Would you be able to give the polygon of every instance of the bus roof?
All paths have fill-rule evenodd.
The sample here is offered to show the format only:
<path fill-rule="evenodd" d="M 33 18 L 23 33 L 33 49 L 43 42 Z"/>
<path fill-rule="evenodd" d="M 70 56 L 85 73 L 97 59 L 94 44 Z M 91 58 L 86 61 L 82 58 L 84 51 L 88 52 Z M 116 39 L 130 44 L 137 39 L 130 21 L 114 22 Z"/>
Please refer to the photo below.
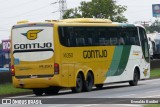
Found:
<path fill-rule="evenodd" d="M 69 19 L 65 19 L 59 21 L 61 22 L 72 23 L 112 23 L 112 21 L 108 19 L 104 19 L 90 18 L 73 18 Z"/>
<path fill-rule="evenodd" d="M 96 23 L 103 24 L 101 23 L 106 24 L 113 24 L 114 25 L 115 24 L 117 26 L 133 26 L 145 28 L 143 26 L 136 24 L 123 23 L 115 22 L 110 21 L 112 20 L 107 19 L 93 18 L 69 18 L 71 19 L 56 20 L 45 20 L 45 22 L 31 22 L 24 20 L 26 21 L 21 21 L 17 22 L 17 25 L 15 26 L 21 26 L 33 24 L 41 25 L 42 23 L 42 25 L 45 24 L 52 24 L 57 23 L 66 24 L 73 23 L 71 24 L 76 23 L 80 23 L 78 24 L 83 23 Z"/>
<path fill-rule="evenodd" d="M 140 27 L 144 28 L 145 27 L 139 24 L 132 24 L 126 23 L 112 22 L 111 20 L 107 19 L 93 18 L 71 18 L 69 19 L 65 19 L 57 21 L 60 22 L 73 23 L 103 23 L 116 24 L 122 26 L 133 26 Z"/>
<path fill-rule="evenodd" d="M 60 22 L 71 23 L 112 23 L 112 21 L 108 19 L 104 19 L 94 18 L 70 18 L 70 19 L 56 20 L 45 20 L 46 24 L 47 22 L 50 23 Z M 18 21 L 17 23 L 18 25 L 23 24 L 31 23 L 27 20 L 21 20 L 23 21 Z M 42 23 L 44 22 L 40 22 L 38 23 Z"/>

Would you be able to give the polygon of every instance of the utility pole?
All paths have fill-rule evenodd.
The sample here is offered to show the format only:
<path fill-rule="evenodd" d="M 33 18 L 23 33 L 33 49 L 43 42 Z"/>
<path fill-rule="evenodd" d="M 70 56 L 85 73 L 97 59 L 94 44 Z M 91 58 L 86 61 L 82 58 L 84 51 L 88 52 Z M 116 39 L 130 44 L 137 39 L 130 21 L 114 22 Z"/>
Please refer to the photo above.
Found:
<path fill-rule="evenodd" d="M 145 27 L 149 26 L 151 22 L 152 21 L 139 21 L 135 22 L 135 24 L 139 24 Z"/>
<path fill-rule="evenodd" d="M 145 27 L 149 26 L 150 21 L 141 21 L 141 24 Z"/>
<path fill-rule="evenodd" d="M 60 15 L 60 19 L 63 19 L 63 16 L 67 8 L 66 0 L 59 0 L 59 5 Z"/>
<path fill-rule="evenodd" d="M 66 0 L 59 0 L 56 2 L 50 3 L 53 4 L 57 4 L 58 2 L 59 6 L 60 18 L 61 19 L 63 19 L 63 16 L 65 12 L 67 9 L 67 5 Z M 53 13 L 56 12 L 55 10 Z"/>

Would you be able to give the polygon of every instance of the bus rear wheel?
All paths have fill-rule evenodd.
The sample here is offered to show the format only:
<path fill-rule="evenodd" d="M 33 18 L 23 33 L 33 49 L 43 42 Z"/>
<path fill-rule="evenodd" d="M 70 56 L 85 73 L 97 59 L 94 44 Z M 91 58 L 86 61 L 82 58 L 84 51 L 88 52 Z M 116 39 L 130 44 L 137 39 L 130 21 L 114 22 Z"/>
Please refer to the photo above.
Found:
<path fill-rule="evenodd" d="M 84 89 L 83 90 L 87 92 L 91 91 L 94 83 L 94 79 L 92 74 L 89 72 L 88 73 L 86 79 L 84 82 Z"/>
<path fill-rule="evenodd" d="M 137 69 L 134 70 L 133 80 L 131 81 L 129 81 L 130 86 L 137 86 L 139 78 L 139 74 Z"/>
<path fill-rule="evenodd" d="M 82 91 L 83 87 L 83 79 L 81 74 L 80 73 L 77 75 L 76 82 L 76 87 L 73 87 L 71 88 L 72 92 L 76 93 L 80 93 Z"/>
<path fill-rule="evenodd" d="M 42 96 L 43 92 L 44 93 L 43 89 L 33 89 L 33 93 L 37 96 Z"/>

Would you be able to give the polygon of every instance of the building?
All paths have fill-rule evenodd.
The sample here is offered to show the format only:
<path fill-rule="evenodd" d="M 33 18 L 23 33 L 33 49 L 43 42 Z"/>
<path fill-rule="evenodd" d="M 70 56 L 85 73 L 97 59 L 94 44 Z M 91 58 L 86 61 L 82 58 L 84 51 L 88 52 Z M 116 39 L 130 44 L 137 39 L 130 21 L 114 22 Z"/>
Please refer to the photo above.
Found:
<path fill-rule="evenodd" d="M 10 40 L 2 40 L 2 49 L 0 49 L 0 68 L 9 68 L 10 58 Z"/>

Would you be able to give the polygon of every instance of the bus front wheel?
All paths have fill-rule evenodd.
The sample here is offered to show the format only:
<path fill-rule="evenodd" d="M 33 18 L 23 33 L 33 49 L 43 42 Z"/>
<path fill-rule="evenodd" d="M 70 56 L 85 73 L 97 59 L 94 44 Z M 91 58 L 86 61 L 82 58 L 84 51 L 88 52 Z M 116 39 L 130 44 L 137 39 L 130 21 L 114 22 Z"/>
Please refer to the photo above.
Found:
<path fill-rule="evenodd" d="M 76 87 L 73 87 L 71 88 L 72 92 L 77 93 L 81 92 L 83 87 L 83 79 L 81 74 L 80 73 L 77 75 L 76 82 Z"/>
<path fill-rule="evenodd" d="M 131 81 L 129 81 L 130 86 L 137 86 L 139 78 L 139 74 L 137 69 L 134 70 L 133 80 Z"/>

